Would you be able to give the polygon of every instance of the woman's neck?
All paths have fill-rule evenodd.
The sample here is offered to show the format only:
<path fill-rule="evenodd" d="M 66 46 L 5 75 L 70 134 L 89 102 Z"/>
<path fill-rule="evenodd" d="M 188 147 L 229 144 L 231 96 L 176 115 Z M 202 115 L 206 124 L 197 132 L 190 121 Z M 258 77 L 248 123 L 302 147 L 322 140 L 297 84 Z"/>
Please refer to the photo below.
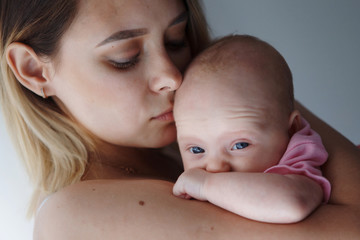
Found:
<path fill-rule="evenodd" d="M 83 176 L 83 180 L 100 179 L 117 179 L 144 178 L 159 179 L 175 181 L 182 170 L 181 164 L 168 154 L 164 154 L 163 149 L 149 149 L 139 148 L 121 147 L 104 143 L 97 148 L 102 150 L 96 153 L 91 154 L 87 171 Z M 170 152 L 173 153 L 177 154 L 176 149 L 170 150 Z"/>

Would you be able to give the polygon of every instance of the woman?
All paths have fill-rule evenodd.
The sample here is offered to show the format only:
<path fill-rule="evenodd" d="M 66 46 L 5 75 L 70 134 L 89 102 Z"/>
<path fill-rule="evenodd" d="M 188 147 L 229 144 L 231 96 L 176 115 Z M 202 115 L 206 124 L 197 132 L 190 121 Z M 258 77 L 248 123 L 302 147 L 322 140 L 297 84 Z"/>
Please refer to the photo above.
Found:
<path fill-rule="evenodd" d="M 28 1 L 2 0 L 1 5 L 1 51 L 2 57 L 1 104 L 12 134 L 36 187 L 33 212 L 37 211 L 35 222 L 34 239 L 221 239 L 255 238 L 294 238 L 340 236 L 347 239 L 359 235 L 360 197 L 358 186 L 360 179 L 359 151 L 349 142 L 305 109 L 299 106 L 304 116 L 322 136 L 331 157 L 324 171 L 333 186 L 330 203 L 321 207 L 306 220 L 298 224 L 282 226 L 258 223 L 233 215 L 204 202 L 181 200 L 171 195 L 172 186 L 181 169 L 168 152 L 158 148 L 166 146 L 175 140 L 175 128 L 173 123 L 172 110 L 174 92 L 181 84 L 181 74 L 193 56 L 207 44 L 208 40 L 205 22 L 197 1 L 165 0 L 108 0 Z"/>

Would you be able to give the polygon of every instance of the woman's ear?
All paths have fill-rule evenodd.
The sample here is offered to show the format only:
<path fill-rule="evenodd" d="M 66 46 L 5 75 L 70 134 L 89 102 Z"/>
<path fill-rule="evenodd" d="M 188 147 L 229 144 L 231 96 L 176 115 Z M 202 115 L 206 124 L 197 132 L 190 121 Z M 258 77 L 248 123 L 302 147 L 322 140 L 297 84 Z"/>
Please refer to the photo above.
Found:
<path fill-rule="evenodd" d="M 6 52 L 6 59 L 11 69 L 19 82 L 25 87 L 35 93 L 41 96 L 46 97 L 45 92 L 45 88 L 48 82 L 48 73 L 47 64 L 41 60 L 31 47 L 25 44 L 17 42 L 14 42 L 9 45 Z"/>
<path fill-rule="evenodd" d="M 301 117 L 301 115 L 299 111 L 298 110 L 294 110 L 291 114 L 289 118 L 289 123 L 288 128 L 289 136 L 291 136 L 302 128 Z"/>

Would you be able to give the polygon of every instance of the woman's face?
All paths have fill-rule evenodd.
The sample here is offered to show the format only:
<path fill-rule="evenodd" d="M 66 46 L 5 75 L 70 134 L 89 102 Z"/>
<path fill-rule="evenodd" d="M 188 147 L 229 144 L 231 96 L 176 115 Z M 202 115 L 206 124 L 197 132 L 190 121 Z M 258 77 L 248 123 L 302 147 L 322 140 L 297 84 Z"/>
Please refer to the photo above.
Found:
<path fill-rule="evenodd" d="M 79 12 L 73 23 L 63 37 L 57 58 L 53 77 L 47 90 L 61 106 L 65 107 L 76 120 L 93 134 L 102 140 L 110 143 L 124 146 L 145 147 L 159 147 L 170 143 L 176 139 L 176 133 L 172 115 L 174 90 L 178 88 L 182 80 L 182 72 L 190 60 L 191 56 L 185 32 L 187 21 L 186 10 L 182 0 L 81 0 Z"/>

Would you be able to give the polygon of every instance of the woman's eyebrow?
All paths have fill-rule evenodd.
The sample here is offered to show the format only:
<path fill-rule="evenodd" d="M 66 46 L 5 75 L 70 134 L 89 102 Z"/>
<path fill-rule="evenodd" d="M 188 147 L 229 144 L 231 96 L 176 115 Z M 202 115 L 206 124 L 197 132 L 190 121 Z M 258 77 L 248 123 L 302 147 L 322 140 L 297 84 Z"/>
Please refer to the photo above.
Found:
<path fill-rule="evenodd" d="M 124 30 L 116 32 L 109 37 L 104 40 L 95 46 L 98 47 L 108 43 L 125 39 L 132 38 L 140 36 L 145 35 L 149 32 L 148 31 L 146 28 L 139 28 L 141 29 L 136 29 Z"/>
<path fill-rule="evenodd" d="M 95 46 L 98 47 L 107 44 L 111 42 L 127 39 L 136 37 L 140 36 L 145 35 L 149 32 L 148 31 L 146 28 L 142 28 L 138 29 L 132 29 L 119 31 L 114 33 L 110 36 Z M 170 23 L 169 27 L 180 23 L 186 21 L 188 17 L 188 15 L 187 11 L 184 11 L 178 16 Z"/>

